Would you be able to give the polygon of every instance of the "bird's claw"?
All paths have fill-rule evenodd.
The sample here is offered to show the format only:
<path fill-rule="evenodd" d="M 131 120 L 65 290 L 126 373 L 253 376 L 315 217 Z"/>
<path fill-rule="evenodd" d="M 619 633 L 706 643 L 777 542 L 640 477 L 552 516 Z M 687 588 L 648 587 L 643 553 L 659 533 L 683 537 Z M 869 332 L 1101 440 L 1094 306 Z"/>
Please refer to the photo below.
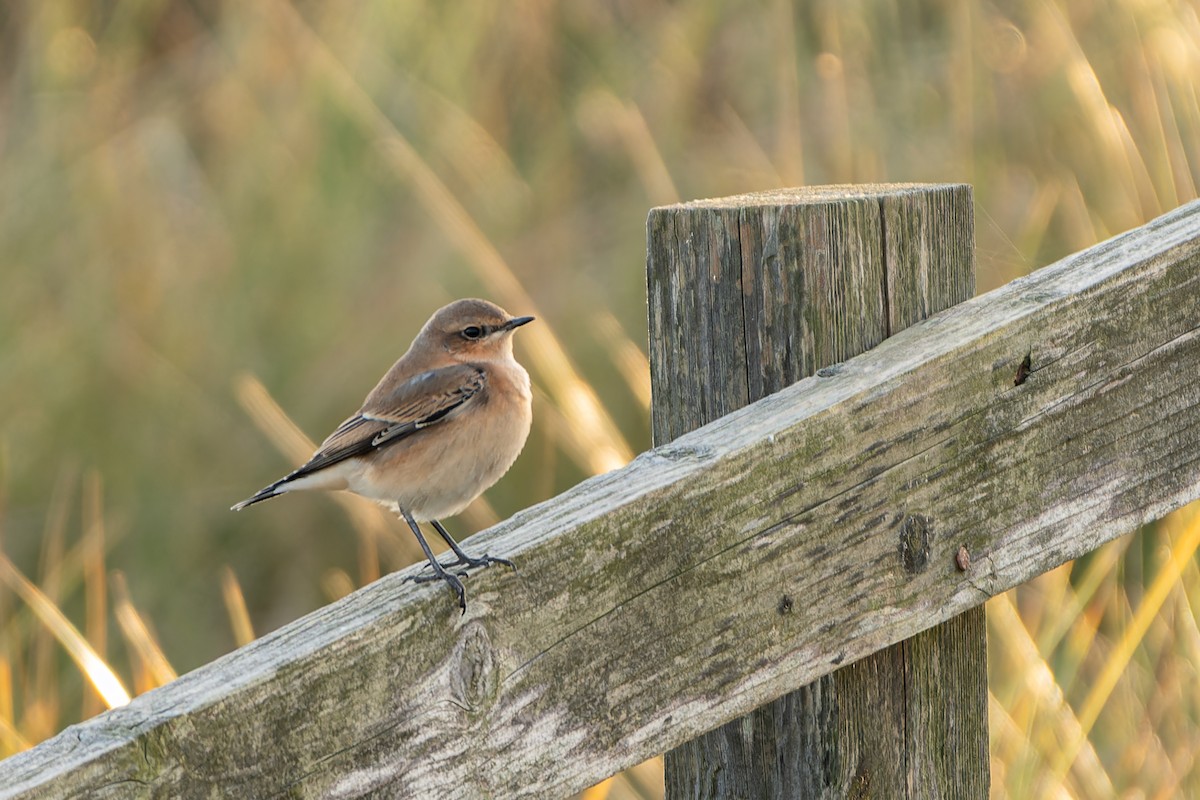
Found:
<path fill-rule="evenodd" d="M 500 564 L 516 570 L 515 564 L 510 560 L 498 557 L 492 557 L 486 554 L 477 558 L 469 557 L 463 558 L 461 557 L 446 565 L 448 567 L 464 567 L 468 569 L 484 568 L 493 564 Z"/>
<path fill-rule="evenodd" d="M 405 582 L 410 581 L 417 584 L 421 584 L 441 580 L 448 584 L 457 594 L 461 613 L 465 614 L 466 607 L 465 598 L 465 589 L 459 577 L 467 577 L 467 572 L 459 572 L 455 574 L 442 570 L 431 574 L 421 575 L 410 575 L 403 578 Z"/>
<path fill-rule="evenodd" d="M 485 555 L 476 558 L 464 554 L 459 548 L 455 548 L 457 556 L 455 561 L 444 564 L 438 561 L 426 550 L 429 559 L 423 569 L 427 571 L 413 575 L 405 576 L 403 580 L 419 584 L 440 580 L 445 582 L 457 593 L 461 613 L 465 614 L 466 607 L 465 598 L 465 590 L 460 579 L 469 577 L 469 570 L 486 567 L 495 564 L 504 564 L 515 572 L 516 568 L 511 560 Z"/>
<path fill-rule="evenodd" d="M 468 570 L 484 568 L 493 564 L 500 564 L 508 567 L 516 573 L 517 569 L 513 562 L 507 559 L 484 555 L 477 558 L 472 557 L 460 558 L 448 563 L 438 565 L 445 570 L 454 570 L 454 574 L 463 577 L 469 577 Z M 427 582 L 438 578 L 436 573 L 419 577 L 415 576 L 405 579 L 419 582 Z M 429 570 L 434 569 L 432 563 L 426 562 L 422 570 Z M 456 570 L 459 566 L 464 569 Z"/>
<path fill-rule="evenodd" d="M 452 573 L 449 572 L 441 573 L 436 572 L 432 573 L 406 576 L 402 579 L 406 582 L 411 582 L 419 584 L 428 583 L 440 580 L 446 580 L 449 578 L 462 578 L 469 577 L 468 573 L 464 571 L 456 571 Z M 428 569 L 427 565 L 424 569 Z"/>

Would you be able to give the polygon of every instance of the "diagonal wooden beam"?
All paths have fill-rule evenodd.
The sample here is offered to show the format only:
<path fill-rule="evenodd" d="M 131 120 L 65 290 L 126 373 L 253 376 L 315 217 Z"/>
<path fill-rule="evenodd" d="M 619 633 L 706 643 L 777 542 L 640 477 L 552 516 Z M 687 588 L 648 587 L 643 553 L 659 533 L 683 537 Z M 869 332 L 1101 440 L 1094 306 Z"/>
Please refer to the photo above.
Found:
<path fill-rule="evenodd" d="M 412 587 L 396 573 L 187 675 L 0 764 L 0 798 L 99 796 L 355 796 L 373 790 L 400 797 L 561 797 L 750 710 L 845 664 L 914 634 L 1200 496 L 1200 203 L 1192 203 L 1147 225 L 919 323 L 864 354 L 739 410 L 488 530 L 472 546 L 517 559 L 520 575 L 492 569 L 473 579 L 466 618 L 440 587 Z M 960 546 L 971 556 L 965 572 L 955 564 Z M 1014 386 L 1027 353 L 1029 373 Z"/>

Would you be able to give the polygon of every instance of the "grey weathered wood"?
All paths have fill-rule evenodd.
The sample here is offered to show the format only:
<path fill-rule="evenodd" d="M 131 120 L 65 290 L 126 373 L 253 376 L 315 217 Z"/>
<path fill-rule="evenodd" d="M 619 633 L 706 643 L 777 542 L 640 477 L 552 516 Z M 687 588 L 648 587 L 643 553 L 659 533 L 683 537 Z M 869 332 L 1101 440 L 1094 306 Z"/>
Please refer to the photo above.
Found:
<path fill-rule="evenodd" d="M 799 688 L 834 669 L 917 633 L 1200 496 L 1200 203 L 1194 203 L 1136 230 L 914 325 L 822 377 L 808 378 L 510 519 L 472 540 L 473 548 L 516 558 L 520 575 L 492 568 L 471 579 L 465 619 L 442 586 L 404 584 L 396 573 L 136 700 L 0 764 L 0 797 L 349 797 L 372 791 L 396 797 L 556 797 L 568 794 Z M 928 545 L 901 557 L 901 533 L 923 516 Z M 1031 350 L 1032 372 L 1021 386 L 1012 385 L 1017 366 Z M 953 558 L 961 543 L 972 552 L 970 571 L 959 572 Z"/>
<path fill-rule="evenodd" d="M 648 272 L 654 436 L 656 445 L 865 350 L 916 321 L 971 297 L 975 291 L 971 187 L 963 185 L 883 185 L 806 188 L 696 202 L 655 209 L 648 218 Z M 982 606 L 879 652 L 666 753 L 667 798 L 848 797 L 869 786 L 871 797 L 986 797 L 988 790 L 986 632 Z"/>

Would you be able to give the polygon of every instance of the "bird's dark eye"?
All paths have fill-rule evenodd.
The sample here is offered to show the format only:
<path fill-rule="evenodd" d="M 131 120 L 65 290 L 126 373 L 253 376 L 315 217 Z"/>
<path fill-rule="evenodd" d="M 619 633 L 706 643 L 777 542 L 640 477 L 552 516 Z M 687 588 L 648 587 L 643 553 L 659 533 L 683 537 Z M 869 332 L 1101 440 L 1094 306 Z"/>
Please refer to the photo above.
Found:
<path fill-rule="evenodd" d="M 484 334 L 484 329 L 478 326 L 468 326 L 460 333 L 464 338 L 470 340 L 476 340 L 481 338 Z"/>

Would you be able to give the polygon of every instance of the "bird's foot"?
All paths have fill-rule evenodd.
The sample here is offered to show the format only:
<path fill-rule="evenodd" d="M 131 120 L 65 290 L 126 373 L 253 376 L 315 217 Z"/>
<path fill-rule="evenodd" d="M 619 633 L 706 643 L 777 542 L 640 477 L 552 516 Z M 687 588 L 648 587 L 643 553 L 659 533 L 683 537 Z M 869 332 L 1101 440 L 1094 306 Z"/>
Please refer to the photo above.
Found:
<path fill-rule="evenodd" d="M 469 570 L 484 568 L 493 564 L 500 564 L 508 567 L 516 573 L 517 569 L 513 562 L 507 559 L 485 555 L 476 558 L 462 554 L 453 561 L 438 565 L 441 569 L 452 572 L 459 577 L 469 577 Z M 427 562 L 422 569 L 435 571 L 431 574 L 408 578 L 417 582 L 427 582 L 438 578 L 437 572 L 432 563 Z"/>
<path fill-rule="evenodd" d="M 493 564 L 502 564 L 516 571 L 515 563 L 507 559 L 485 555 L 478 557 L 472 557 L 460 552 L 457 559 L 444 565 L 436 560 L 430 560 L 425 564 L 423 573 L 406 576 L 403 580 L 421 584 L 440 580 L 447 583 L 457 594 L 461 611 L 465 615 L 465 590 L 460 579 L 469 577 L 468 570 L 487 567 Z"/>
<path fill-rule="evenodd" d="M 465 598 L 465 589 L 459 576 L 466 577 L 467 573 L 463 571 L 453 574 L 447 571 L 439 564 L 433 573 L 405 576 L 404 581 L 409 581 L 419 584 L 440 580 L 446 583 L 456 592 L 462 614 L 465 614 L 466 607 Z"/>
<path fill-rule="evenodd" d="M 505 565 L 516 572 L 515 564 L 510 560 L 498 557 L 492 557 L 486 554 L 477 558 L 460 554 L 456 560 L 446 565 L 449 568 L 463 567 L 466 570 L 482 568 L 495 564 Z M 465 571 L 458 574 L 466 575 Z"/>

